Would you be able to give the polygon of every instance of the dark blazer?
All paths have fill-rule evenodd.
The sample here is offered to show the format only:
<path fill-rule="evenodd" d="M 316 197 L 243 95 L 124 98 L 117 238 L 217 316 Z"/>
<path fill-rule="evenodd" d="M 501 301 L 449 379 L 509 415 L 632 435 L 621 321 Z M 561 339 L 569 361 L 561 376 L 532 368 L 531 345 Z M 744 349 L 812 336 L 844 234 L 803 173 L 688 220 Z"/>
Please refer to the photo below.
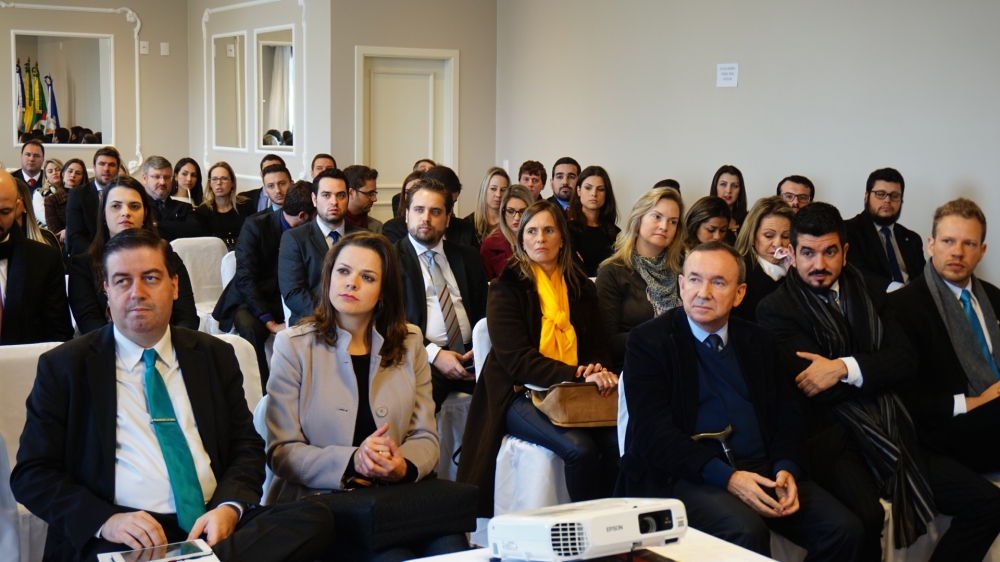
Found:
<path fill-rule="evenodd" d="M 913 374 L 916 367 L 914 354 L 906 337 L 886 310 L 887 303 L 885 291 L 866 278 L 866 288 L 883 325 L 883 341 L 879 351 L 854 354 L 863 376 L 863 384 L 861 388 L 841 382 L 812 398 L 808 398 L 795 386 L 791 392 L 805 418 L 810 450 L 810 463 L 816 465 L 827 465 L 840 452 L 847 440 L 848 434 L 833 409 L 836 403 L 860 396 L 881 393 Z M 760 323 L 774 331 L 778 344 L 780 375 L 790 384 L 794 385 L 794 379 L 812 363 L 795 355 L 799 351 L 825 355 L 815 336 L 815 327 L 809 318 L 799 310 L 792 299 L 786 278 L 779 288 L 761 301 L 757 308 L 757 317 Z M 860 333 L 858 327 L 852 327 L 852 334 L 862 341 L 870 336 Z M 788 275 L 798 275 L 790 270 Z"/>
<path fill-rule="evenodd" d="M 281 210 L 256 215 L 245 220 L 235 251 L 237 268 L 233 278 L 225 288 L 213 312 L 213 317 L 220 322 L 220 327 L 227 332 L 231 329 L 234 317 L 241 306 L 245 306 L 257 318 L 270 313 L 276 323 L 285 322 L 278 279 L 279 249 L 282 235 Z"/>
<path fill-rule="evenodd" d="M 10 173 L 15 179 L 19 179 L 27 184 L 29 178 L 24 174 L 23 169 L 19 169 Z M 41 187 L 41 184 L 45 181 L 44 169 L 40 173 L 37 184 L 35 188 Z"/>
<path fill-rule="evenodd" d="M 21 284 L 22 294 L 15 294 L 11 291 L 16 285 L 11 278 L 10 264 L 8 259 L 8 276 L 0 345 L 11 345 L 68 340 L 73 337 L 74 332 L 70 318 L 66 295 L 65 270 L 60 252 L 52 246 L 24 238 L 17 229 L 10 233 L 14 243 L 24 245 L 24 278 Z M 15 322 L 15 318 L 20 318 L 20 322 Z"/>
<path fill-rule="evenodd" d="M 316 307 L 321 281 L 322 266 L 329 249 L 325 238 L 317 223 L 318 219 L 283 232 L 281 236 L 278 263 L 278 282 L 281 295 L 291 314 L 289 326 L 293 325 L 303 318 L 311 316 Z M 345 223 L 345 235 L 355 232 L 367 230 Z"/>
<path fill-rule="evenodd" d="M 469 322 L 472 327 L 486 314 L 486 302 L 488 283 L 479 253 L 473 248 L 453 243 L 449 240 L 443 240 L 443 250 L 456 281 Z M 426 295 L 419 258 L 408 236 L 394 243 L 400 264 L 404 288 L 404 304 L 407 322 L 416 325 L 422 333 L 426 333 L 427 310 Z"/>
<path fill-rule="evenodd" d="M 261 195 L 264 193 L 263 186 L 255 189 L 239 192 L 239 194 L 245 197 L 249 200 L 251 206 L 255 213 L 258 212 L 257 209 L 259 205 Z"/>
<path fill-rule="evenodd" d="M 193 211 L 191 204 L 187 202 L 174 199 L 168 196 L 164 204 L 162 213 L 157 210 L 155 201 L 151 201 L 154 217 L 160 234 L 164 239 L 171 241 L 180 238 L 205 236 L 205 234 Z"/>
<path fill-rule="evenodd" d="M 212 236 L 222 239 L 230 250 L 235 250 L 235 246 L 242 229 L 245 220 L 257 213 L 249 200 L 235 205 L 229 212 L 221 213 L 202 204 L 194 208 L 193 214 L 198 222 L 203 236 Z"/>
<path fill-rule="evenodd" d="M 67 198 L 66 209 L 66 252 L 69 256 L 73 256 L 86 253 L 96 233 L 98 216 L 100 205 L 100 194 L 93 179 L 88 184 L 79 186 L 70 190 Z"/>
<path fill-rule="evenodd" d="M 575 379 L 577 367 L 544 356 L 538 351 L 542 326 L 541 310 L 537 291 L 532 280 L 520 279 L 517 272 L 508 267 L 490 284 L 487 305 L 488 326 L 492 346 L 476 384 L 468 415 L 462 443 L 462 452 L 457 475 L 457 481 L 477 485 L 479 490 L 478 517 L 493 516 L 496 459 L 503 437 L 507 433 L 505 421 L 506 413 L 516 396 L 513 386 L 529 383 L 545 387 Z M 609 364 L 611 355 L 597 308 L 597 295 L 593 284 L 577 270 L 573 270 L 582 288 L 580 297 L 569 296 L 570 320 L 577 335 L 578 363 L 584 365 L 596 363 Z"/>
<path fill-rule="evenodd" d="M 862 212 L 845 222 L 849 247 L 847 254 L 848 262 L 876 279 L 883 292 L 893 280 L 887 253 L 883 244 L 882 237 L 867 214 Z M 925 262 L 922 239 L 918 234 L 897 223 L 893 227 L 893 233 L 901 254 L 898 258 L 902 260 L 911 280 L 922 274 Z"/>
<path fill-rule="evenodd" d="M 110 323 L 107 314 L 108 301 L 107 294 L 102 290 L 98 290 L 95 280 L 93 268 L 88 253 L 71 257 L 68 270 L 69 305 L 78 328 L 81 334 L 88 334 Z M 174 301 L 170 321 L 171 325 L 197 330 L 200 324 L 189 274 L 179 255 L 170 250 L 169 257 L 178 275 L 178 298 Z"/>
<path fill-rule="evenodd" d="M 18 501 L 50 525 L 44 554 L 47 560 L 72 560 L 110 516 L 135 509 L 114 505 L 116 449 L 116 348 L 111 325 L 51 350 L 40 357 L 35 385 L 27 401 L 27 420 L 21 436 L 15 469 L 10 476 L 11 488 Z M 253 428 L 252 417 L 245 400 L 242 375 L 232 346 L 211 336 L 182 328 L 171 328 L 171 336 L 198 428 L 218 486 L 207 507 L 211 510 L 226 500 L 259 505 L 264 477 L 264 442 Z"/>
<path fill-rule="evenodd" d="M 719 454 L 716 450 L 690 439 L 696 432 L 700 383 L 695 339 L 683 307 L 677 307 L 633 329 L 629 336 L 625 362 L 625 397 L 629 414 L 624 455 L 621 460 L 620 482 L 628 496 L 669 497 L 675 478 L 699 485 L 703 483 L 701 472 L 705 465 Z M 778 460 L 789 460 L 804 468 L 806 464 L 805 434 L 799 412 L 788 396 L 787 385 L 777 373 L 777 348 L 771 330 L 730 316 L 729 327 L 729 344 L 734 346 L 751 398 L 771 467 Z"/>
<path fill-rule="evenodd" d="M 467 246 L 472 246 L 478 250 L 480 245 L 475 229 L 474 224 L 456 216 L 452 216 L 444 236 L 451 242 Z M 404 216 L 395 217 L 387 221 L 383 224 L 382 234 L 386 236 L 393 244 L 402 239 L 407 238 L 408 233 Z"/>
<path fill-rule="evenodd" d="M 915 422 L 921 430 L 920 437 L 940 450 L 945 448 L 942 442 L 953 419 L 954 394 L 968 394 L 968 380 L 952 343 L 945 324 L 935 304 L 925 277 L 921 274 L 915 277 L 904 287 L 888 295 L 891 313 L 911 343 L 917 364 L 914 377 L 898 385 L 899 394 Z M 979 279 L 995 314 L 1000 314 L 1000 289 Z"/>
<path fill-rule="evenodd" d="M 757 261 L 756 256 L 752 253 L 744 258 L 746 270 L 746 290 L 744 298 L 739 305 L 732 310 L 732 315 L 751 322 L 757 322 L 756 310 L 761 300 L 776 290 L 783 283 L 784 278 L 775 281 L 767 274 Z"/>
<path fill-rule="evenodd" d="M 603 266 L 599 269 L 595 283 L 599 300 L 599 307 L 605 332 L 610 341 L 614 361 L 612 365 L 614 372 L 620 373 L 623 365 L 626 352 L 626 342 L 632 329 L 645 322 L 654 318 L 655 311 L 646 294 L 647 284 L 638 271 L 626 267 L 620 264 L 615 263 Z"/>

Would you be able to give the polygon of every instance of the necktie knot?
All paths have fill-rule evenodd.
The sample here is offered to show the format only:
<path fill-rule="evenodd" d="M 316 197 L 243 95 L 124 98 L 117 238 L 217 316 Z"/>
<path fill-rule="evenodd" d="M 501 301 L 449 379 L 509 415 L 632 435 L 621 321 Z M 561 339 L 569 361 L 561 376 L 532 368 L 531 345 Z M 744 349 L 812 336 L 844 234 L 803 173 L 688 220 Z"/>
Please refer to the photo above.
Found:
<path fill-rule="evenodd" d="M 27 182 L 27 184 L 30 188 L 34 188 L 36 185 L 37 181 L 33 178 L 29 178 Z"/>
<path fill-rule="evenodd" d="M 960 296 L 960 301 L 964 307 L 971 307 L 971 293 L 966 289 L 962 289 Z"/>
<path fill-rule="evenodd" d="M 339 232 L 331 230 L 328 235 L 328 236 L 334 245 L 338 243 L 340 239 L 340 235 Z"/>
<path fill-rule="evenodd" d="M 891 236 L 891 232 L 888 226 L 883 226 L 880 228 L 880 232 L 881 232 L 883 236 L 887 237 Z"/>
<path fill-rule="evenodd" d="M 705 344 L 711 349 L 716 352 L 720 352 L 723 350 L 724 346 L 722 338 L 717 334 L 710 334 L 705 340 Z"/>
<path fill-rule="evenodd" d="M 145 349 L 142 354 L 142 358 L 146 369 L 155 368 L 155 364 L 158 358 L 158 355 L 155 349 Z"/>

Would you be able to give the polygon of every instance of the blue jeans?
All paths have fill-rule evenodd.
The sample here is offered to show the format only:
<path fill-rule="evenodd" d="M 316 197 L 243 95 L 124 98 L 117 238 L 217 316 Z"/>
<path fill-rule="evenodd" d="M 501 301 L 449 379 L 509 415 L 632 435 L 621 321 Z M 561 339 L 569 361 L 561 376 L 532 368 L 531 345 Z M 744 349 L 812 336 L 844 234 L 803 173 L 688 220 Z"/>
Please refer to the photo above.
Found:
<path fill-rule="evenodd" d="M 616 427 L 579 428 L 565 428 L 552 424 L 546 415 L 537 409 L 528 397 L 522 394 L 516 398 L 506 414 L 507 432 L 514 437 L 546 448 L 552 451 L 564 461 L 566 483 L 571 500 L 575 502 L 612 496 L 618 473 L 618 447 Z"/>

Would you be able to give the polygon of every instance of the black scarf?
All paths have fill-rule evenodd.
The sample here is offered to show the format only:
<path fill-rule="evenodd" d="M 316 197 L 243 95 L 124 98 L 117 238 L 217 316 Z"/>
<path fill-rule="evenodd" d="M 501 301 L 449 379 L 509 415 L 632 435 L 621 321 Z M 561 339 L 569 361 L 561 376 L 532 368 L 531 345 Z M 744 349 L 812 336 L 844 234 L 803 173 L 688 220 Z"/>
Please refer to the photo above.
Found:
<path fill-rule="evenodd" d="M 24 343 L 24 332 L 21 328 L 24 324 L 24 315 L 25 311 L 23 306 L 25 283 L 25 238 L 20 229 L 15 225 L 11 228 L 8 240 L 0 245 L 0 259 L 7 259 L 7 278 L 4 302 L 2 332 L 0 336 L 0 345 L 10 345 Z"/>
<path fill-rule="evenodd" d="M 854 439 L 871 471 L 881 495 L 892 500 L 895 548 L 908 547 L 926 532 L 927 525 L 937 513 L 933 496 L 922 468 L 914 456 L 917 451 L 917 442 L 912 419 L 894 392 L 886 391 L 877 394 L 861 396 L 836 404 L 835 412 Z M 812 320 L 813 334 L 827 358 L 845 357 L 879 350 L 883 339 L 882 323 L 869 296 L 862 275 L 851 265 L 846 265 L 839 278 L 839 300 L 846 314 L 815 292 L 796 274 L 786 276 L 791 296 L 798 309 Z"/>

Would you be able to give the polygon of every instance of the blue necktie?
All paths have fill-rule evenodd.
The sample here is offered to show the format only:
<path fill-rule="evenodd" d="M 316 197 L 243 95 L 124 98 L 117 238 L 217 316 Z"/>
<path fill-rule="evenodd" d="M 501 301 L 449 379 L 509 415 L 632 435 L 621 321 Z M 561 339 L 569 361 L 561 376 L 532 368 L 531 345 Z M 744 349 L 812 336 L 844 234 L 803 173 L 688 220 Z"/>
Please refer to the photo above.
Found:
<path fill-rule="evenodd" d="M 162 377 L 156 369 L 155 364 L 158 356 L 154 349 L 145 349 L 142 356 L 146 367 L 145 376 L 145 388 L 148 405 L 153 427 L 165 461 L 171 486 L 174 496 L 176 513 L 179 526 L 186 531 L 190 531 L 199 517 L 205 513 L 204 497 L 190 449 L 177 420 L 169 394 Z"/>
<path fill-rule="evenodd" d="M 987 343 L 982 326 L 972 306 L 970 293 L 967 289 L 962 291 L 960 298 L 961 303 L 966 316 L 971 325 L 974 334 L 981 350 L 997 378 L 1000 379 L 1000 372 Z"/>
<path fill-rule="evenodd" d="M 882 226 L 880 231 L 883 236 L 890 266 L 893 281 L 903 283 L 904 279 L 901 271 L 896 253 L 892 243 L 892 234 L 890 230 L 887 226 Z"/>
<path fill-rule="evenodd" d="M 328 235 L 328 236 L 332 242 L 333 245 L 335 245 L 339 242 L 340 238 L 340 234 L 336 231 L 331 230 Z"/>
<path fill-rule="evenodd" d="M 721 353 L 724 348 L 723 339 L 717 334 L 710 334 L 705 340 L 704 342 L 709 348 L 718 353 Z"/>

